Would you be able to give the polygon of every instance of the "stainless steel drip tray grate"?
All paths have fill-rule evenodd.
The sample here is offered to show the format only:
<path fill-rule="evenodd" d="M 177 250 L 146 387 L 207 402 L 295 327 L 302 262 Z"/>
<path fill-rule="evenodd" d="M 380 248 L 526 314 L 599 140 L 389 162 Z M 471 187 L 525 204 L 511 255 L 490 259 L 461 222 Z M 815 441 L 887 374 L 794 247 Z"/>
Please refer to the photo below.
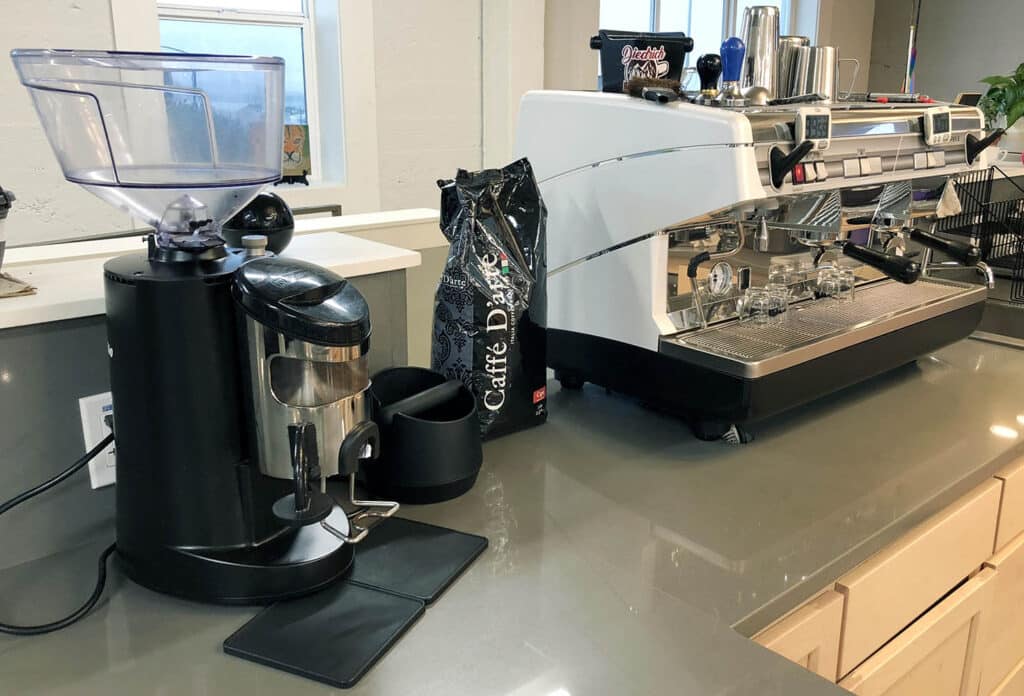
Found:
<path fill-rule="evenodd" d="M 709 367 L 741 376 L 754 377 L 770 373 L 974 303 L 983 301 L 988 294 L 982 286 L 927 279 L 908 285 L 887 280 L 858 288 L 854 301 L 830 299 L 813 300 L 791 306 L 784 324 L 763 325 L 734 321 L 693 333 L 676 335 L 665 340 L 674 348 L 671 352 L 693 358 Z"/>

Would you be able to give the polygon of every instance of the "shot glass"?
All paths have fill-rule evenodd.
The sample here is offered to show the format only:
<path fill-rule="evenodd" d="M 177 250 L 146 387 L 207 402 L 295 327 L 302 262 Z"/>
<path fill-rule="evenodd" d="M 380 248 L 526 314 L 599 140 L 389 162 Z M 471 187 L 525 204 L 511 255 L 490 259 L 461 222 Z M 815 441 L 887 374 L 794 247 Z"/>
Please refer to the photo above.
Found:
<path fill-rule="evenodd" d="M 763 325 L 768 324 L 771 319 L 771 299 L 768 290 L 764 288 L 751 287 L 746 290 L 743 303 L 741 318 L 742 321 L 749 321 L 758 325 Z"/>
<path fill-rule="evenodd" d="M 770 322 L 774 324 L 780 324 L 785 323 L 787 316 L 788 308 L 790 300 L 790 290 L 788 284 L 770 284 L 767 288 L 769 299 L 769 312 Z"/>

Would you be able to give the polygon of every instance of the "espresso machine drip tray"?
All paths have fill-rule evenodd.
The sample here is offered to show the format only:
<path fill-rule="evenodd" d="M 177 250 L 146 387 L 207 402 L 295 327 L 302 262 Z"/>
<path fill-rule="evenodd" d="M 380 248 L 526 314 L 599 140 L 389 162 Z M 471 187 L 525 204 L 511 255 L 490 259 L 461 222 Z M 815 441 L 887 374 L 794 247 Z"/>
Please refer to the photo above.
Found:
<path fill-rule="evenodd" d="M 984 301 L 987 295 L 984 286 L 922 279 L 911 285 L 885 280 L 859 288 L 853 301 L 828 298 L 811 300 L 791 306 L 785 323 L 761 325 L 751 322 L 732 321 L 693 333 L 682 334 L 662 340 L 662 353 L 732 376 L 750 379 L 762 377 L 842 350 L 894 331 L 898 331 Z"/>

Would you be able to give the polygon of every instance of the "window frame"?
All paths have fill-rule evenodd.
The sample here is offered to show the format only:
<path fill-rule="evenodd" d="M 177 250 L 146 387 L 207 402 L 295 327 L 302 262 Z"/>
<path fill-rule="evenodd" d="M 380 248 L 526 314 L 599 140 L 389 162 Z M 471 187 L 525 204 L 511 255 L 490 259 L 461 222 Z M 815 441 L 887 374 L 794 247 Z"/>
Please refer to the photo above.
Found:
<path fill-rule="evenodd" d="M 738 0 L 724 0 L 721 26 L 722 36 L 721 40 L 733 35 L 738 35 L 741 28 L 739 25 L 740 21 L 738 14 Z M 648 31 L 654 32 L 658 31 L 661 22 L 662 6 L 664 0 L 649 0 L 648 23 Z M 788 3 L 787 17 L 789 21 L 786 26 L 780 26 L 780 35 L 792 34 L 797 24 L 797 6 L 801 0 L 779 0 Z M 696 0 L 690 0 L 692 5 Z"/>
<path fill-rule="evenodd" d="M 309 131 L 309 147 L 312 159 L 309 178 L 311 183 L 319 184 L 323 182 L 323 169 L 319 122 L 319 110 L 316 67 L 317 63 L 316 45 L 312 18 L 315 14 L 315 0 L 303 0 L 303 13 L 238 11 L 230 8 L 212 9 L 196 7 L 169 1 L 156 0 L 157 23 L 162 19 L 189 21 L 197 21 L 300 28 L 302 39 L 304 85 L 307 123 Z"/>

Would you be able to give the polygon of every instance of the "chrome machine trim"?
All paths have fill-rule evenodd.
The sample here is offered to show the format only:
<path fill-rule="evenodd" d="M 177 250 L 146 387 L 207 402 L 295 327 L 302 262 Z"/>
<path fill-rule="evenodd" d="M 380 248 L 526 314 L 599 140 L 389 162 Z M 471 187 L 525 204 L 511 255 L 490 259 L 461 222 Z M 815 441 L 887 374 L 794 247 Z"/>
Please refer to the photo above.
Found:
<path fill-rule="evenodd" d="M 987 294 L 985 286 L 923 278 L 910 287 L 888 279 L 858 287 L 856 299 L 851 302 L 829 299 L 808 300 L 791 306 L 787 323 L 780 325 L 758 325 L 734 320 L 702 330 L 661 337 L 660 352 L 696 365 L 741 378 L 760 378 L 959 309 L 985 301 Z M 878 313 L 878 306 L 891 304 L 891 311 Z"/>

